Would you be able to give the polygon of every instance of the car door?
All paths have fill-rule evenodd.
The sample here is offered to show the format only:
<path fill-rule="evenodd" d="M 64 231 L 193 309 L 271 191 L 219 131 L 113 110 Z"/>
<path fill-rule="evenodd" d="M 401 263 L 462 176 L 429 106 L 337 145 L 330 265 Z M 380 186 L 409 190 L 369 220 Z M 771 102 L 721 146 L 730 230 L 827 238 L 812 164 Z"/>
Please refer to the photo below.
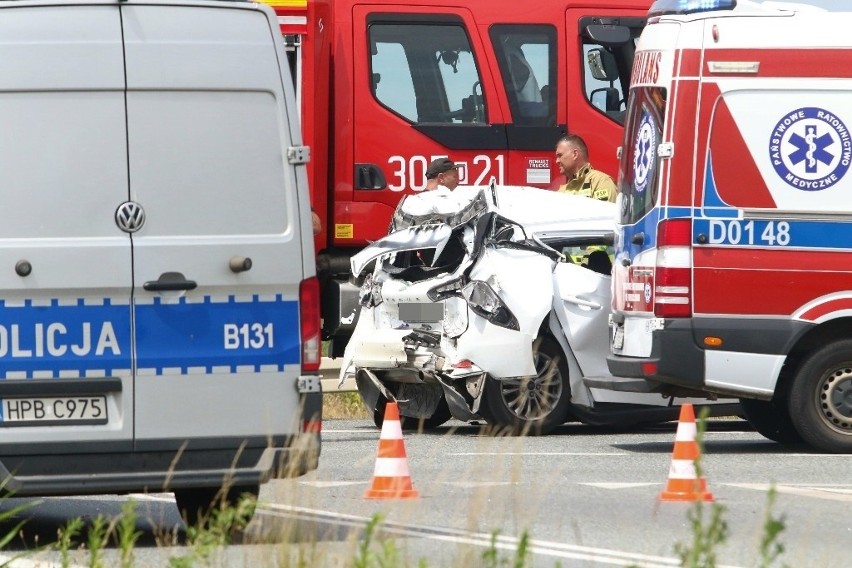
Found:
<path fill-rule="evenodd" d="M 563 252 L 566 261 L 557 263 L 553 273 L 555 294 L 554 309 L 563 332 L 575 356 L 584 376 L 608 376 L 606 357 L 609 351 L 608 336 L 608 316 L 610 312 L 611 292 L 611 274 L 612 232 L 566 234 L 554 240 L 548 240 L 547 244 Z"/>
<path fill-rule="evenodd" d="M 127 200 L 128 190 L 122 42 L 119 12 L 115 6 L 22 6 L 11 3 L 0 8 L 0 164 L 3 205 L 0 209 L 0 384 L 0 445 L 6 453 L 22 453 L 49 442 L 72 452 L 70 445 L 125 448 L 131 444 L 133 400 L 131 313 L 131 238 L 117 226 L 116 210 Z"/>
<path fill-rule="evenodd" d="M 290 143 L 278 55 L 266 15 L 249 4 L 206 8 L 124 3 L 122 8 L 126 48 L 130 194 L 146 213 L 146 224 L 133 235 L 135 322 L 137 366 L 136 447 L 177 447 L 193 437 L 193 447 L 211 447 L 230 439 L 249 440 L 249 445 L 267 444 L 271 437 L 299 432 L 297 378 L 300 367 L 298 296 L 304 270 L 295 188 L 295 169 L 287 164 L 285 152 Z"/>

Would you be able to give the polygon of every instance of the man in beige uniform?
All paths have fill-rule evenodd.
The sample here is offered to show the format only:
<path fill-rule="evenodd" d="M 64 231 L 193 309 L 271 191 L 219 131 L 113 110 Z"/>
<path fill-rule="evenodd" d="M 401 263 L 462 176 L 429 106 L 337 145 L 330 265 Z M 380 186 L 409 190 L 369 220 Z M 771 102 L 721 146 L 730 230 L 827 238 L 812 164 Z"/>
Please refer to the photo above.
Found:
<path fill-rule="evenodd" d="M 561 138 L 556 145 L 556 160 L 561 173 L 566 176 L 567 183 L 560 186 L 558 191 L 615 203 L 617 190 L 615 184 L 610 176 L 600 171 L 593 169 L 588 160 L 588 150 L 586 144 L 580 136 L 573 134 Z"/>

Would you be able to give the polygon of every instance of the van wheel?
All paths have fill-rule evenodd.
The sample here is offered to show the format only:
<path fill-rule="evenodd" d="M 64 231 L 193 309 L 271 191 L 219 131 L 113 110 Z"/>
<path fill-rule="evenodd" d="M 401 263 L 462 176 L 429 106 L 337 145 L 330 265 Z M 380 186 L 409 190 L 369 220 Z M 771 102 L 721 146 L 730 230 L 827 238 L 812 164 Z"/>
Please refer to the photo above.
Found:
<path fill-rule="evenodd" d="M 484 416 L 496 434 L 507 433 L 514 435 L 544 435 L 566 421 L 569 412 L 570 398 L 570 389 L 568 381 L 568 368 L 559 345 L 551 337 L 541 336 L 533 344 L 533 356 L 536 372 L 533 376 L 511 379 L 498 380 L 489 376 L 486 380 L 484 396 Z"/>
<path fill-rule="evenodd" d="M 400 415 L 400 422 L 402 430 L 414 431 L 431 430 L 439 427 L 448 421 L 452 416 L 446 399 L 442 396 L 435 411 L 429 418 L 418 418 Z M 373 419 L 377 428 L 381 428 L 384 421 L 385 409 L 388 400 L 384 396 L 379 396 L 373 415 Z"/>
<path fill-rule="evenodd" d="M 789 411 L 798 432 L 806 442 L 822 450 L 835 453 L 852 453 L 852 340 L 844 340 L 828 344 L 805 359 L 797 372 L 791 388 L 789 400 Z"/>
<path fill-rule="evenodd" d="M 237 509 L 244 516 L 243 520 L 245 526 L 250 521 L 254 511 L 253 503 L 257 500 L 259 494 L 260 486 L 256 485 L 245 485 L 233 486 L 228 489 L 223 498 L 223 490 L 219 487 L 209 487 L 178 489 L 174 491 L 176 503 L 179 511 L 187 526 L 197 527 L 201 524 L 206 524 L 212 519 L 214 511 L 229 508 Z M 245 504 L 247 508 L 240 510 L 240 506 Z"/>
<path fill-rule="evenodd" d="M 767 401 L 748 399 L 740 399 L 740 404 L 744 417 L 755 430 L 765 437 L 781 444 L 794 444 L 801 443 L 802 439 L 794 427 L 786 401 Z"/>

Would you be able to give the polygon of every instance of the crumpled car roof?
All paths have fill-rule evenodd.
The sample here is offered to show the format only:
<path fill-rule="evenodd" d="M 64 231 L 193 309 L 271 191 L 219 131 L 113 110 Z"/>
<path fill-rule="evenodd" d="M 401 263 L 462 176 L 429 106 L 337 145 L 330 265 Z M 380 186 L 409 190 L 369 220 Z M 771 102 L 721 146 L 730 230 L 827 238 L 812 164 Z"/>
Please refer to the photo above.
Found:
<path fill-rule="evenodd" d="M 534 231 L 544 230 L 552 224 L 557 229 L 559 224 L 568 221 L 587 221 L 591 223 L 599 221 L 598 225 L 605 228 L 614 227 L 616 211 L 615 205 L 611 203 L 540 188 L 520 186 L 496 186 L 492 188 L 485 186 L 460 186 L 452 191 L 427 191 L 406 197 L 399 205 L 399 211 L 405 214 L 424 219 L 428 217 L 430 222 L 445 222 L 444 218 L 449 217 L 465 209 L 482 193 L 489 203 L 489 211 L 493 211 L 524 226 L 527 230 Z"/>
<path fill-rule="evenodd" d="M 478 218 L 487 213 L 495 213 L 522 226 L 528 237 L 534 233 L 555 232 L 566 229 L 602 231 L 611 230 L 615 227 L 616 205 L 611 203 L 562 193 L 551 190 L 521 186 L 460 186 L 452 191 L 441 189 L 424 192 L 406 197 L 399 205 L 394 215 L 393 223 L 395 230 L 385 237 L 371 244 L 350 259 L 353 274 L 357 275 L 374 259 L 386 253 L 432 247 L 440 251 L 451 234 L 446 228 L 454 228 Z"/>

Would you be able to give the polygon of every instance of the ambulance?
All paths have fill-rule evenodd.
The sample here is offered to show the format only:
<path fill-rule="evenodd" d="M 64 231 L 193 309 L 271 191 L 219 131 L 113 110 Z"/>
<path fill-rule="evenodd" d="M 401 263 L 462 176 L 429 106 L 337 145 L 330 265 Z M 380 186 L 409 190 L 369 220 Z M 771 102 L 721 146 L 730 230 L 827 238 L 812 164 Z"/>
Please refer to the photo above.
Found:
<path fill-rule="evenodd" d="M 852 453 L 852 146 L 852 13 L 838 12 L 841 2 L 754 2 L 746 0 L 659 0 L 653 4 L 635 56 L 619 173 L 618 219 L 608 366 L 611 373 L 623 378 L 615 388 L 631 390 L 643 383 L 667 394 L 689 392 L 740 397 L 746 418 L 766 437 L 785 443 L 805 442 L 827 452 Z"/>
<path fill-rule="evenodd" d="M 0 4 L 0 233 L 0 492 L 17 496 L 149 492 L 174 492 L 179 506 L 191 520 L 215 501 L 234 501 L 243 493 L 257 494 L 262 483 L 279 476 L 296 476 L 316 468 L 320 448 L 319 311 L 305 162 L 294 92 L 273 10 L 250 2 L 209 2 L 194 0 L 45 2 L 24 0 Z"/>

